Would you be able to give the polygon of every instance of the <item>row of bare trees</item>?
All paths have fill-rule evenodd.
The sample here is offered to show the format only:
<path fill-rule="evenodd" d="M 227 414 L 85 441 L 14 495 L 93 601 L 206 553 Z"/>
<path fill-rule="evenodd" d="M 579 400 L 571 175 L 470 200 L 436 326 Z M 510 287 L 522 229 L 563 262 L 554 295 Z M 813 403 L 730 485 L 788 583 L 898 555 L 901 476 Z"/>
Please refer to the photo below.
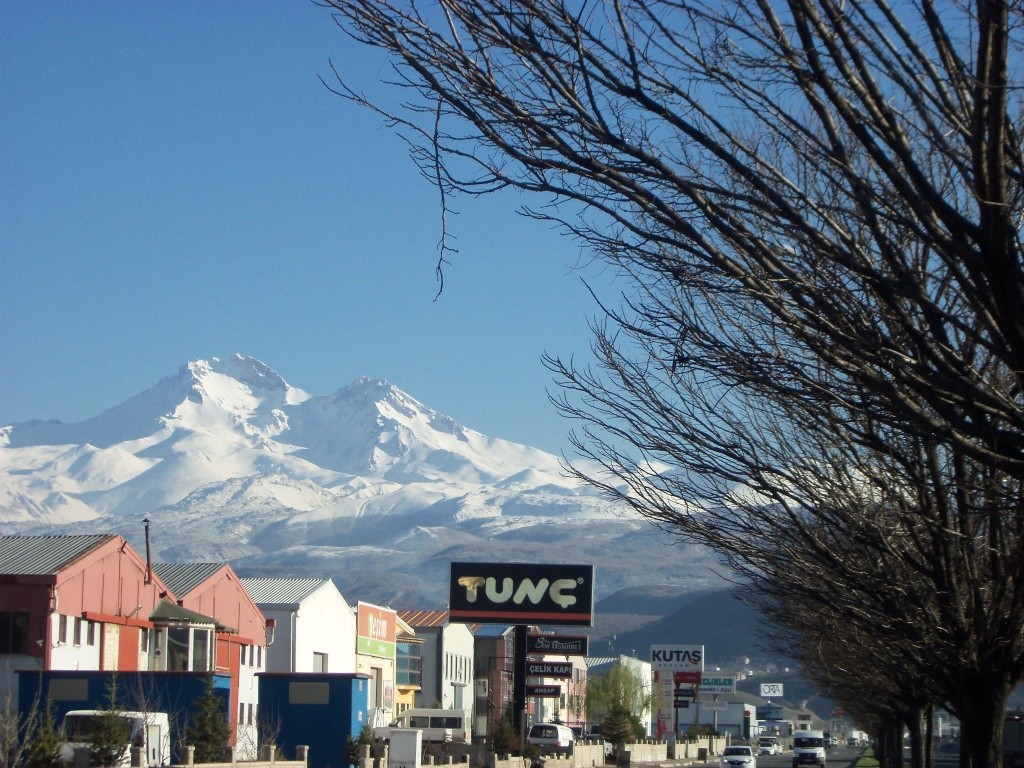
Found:
<path fill-rule="evenodd" d="M 453 193 L 478 194 L 511 187 L 538 201 L 524 213 L 562 227 L 621 275 L 622 298 L 593 321 L 593 362 L 546 357 L 561 386 L 556 405 L 579 425 L 572 438 L 580 460 L 570 470 L 673 535 L 712 547 L 783 631 L 776 640 L 877 735 L 886 765 L 900 765 L 903 728 L 915 734 L 914 764 L 927 764 L 927 714 L 944 706 L 961 720 L 962 768 L 998 767 L 1006 697 L 1024 676 L 1024 265 L 1021 247 L 1021 6 L 1004 0 L 878 0 L 592 0 L 439 0 L 426 6 L 383 0 L 326 0 L 338 25 L 354 40 L 389 52 L 404 101 L 396 108 L 367 97 L 342 66 L 335 66 L 327 87 L 386 116 L 404 136 L 446 210 Z M 445 265 L 447 231 L 443 234 L 438 270 Z"/>

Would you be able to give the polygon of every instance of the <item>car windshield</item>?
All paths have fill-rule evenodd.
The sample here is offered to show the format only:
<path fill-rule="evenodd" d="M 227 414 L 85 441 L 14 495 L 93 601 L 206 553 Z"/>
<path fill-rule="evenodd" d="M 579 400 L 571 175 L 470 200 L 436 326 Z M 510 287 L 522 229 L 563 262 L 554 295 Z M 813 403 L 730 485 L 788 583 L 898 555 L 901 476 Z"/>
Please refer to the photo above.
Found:
<path fill-rule="evenodd" d="M 742 755 L 749 756 L 751 755 L 751 751 L 749 747 L 726 747 L 722 755 L 728 756 L 735 755 Z"/>
<path fill-rule="evenodd" d="M 794 737 L 794 747 L 799 748 L 808 748 L 823 747 L 823 739 L 820 737 L 811 737 L 801 736 L 799 737 Z"/>

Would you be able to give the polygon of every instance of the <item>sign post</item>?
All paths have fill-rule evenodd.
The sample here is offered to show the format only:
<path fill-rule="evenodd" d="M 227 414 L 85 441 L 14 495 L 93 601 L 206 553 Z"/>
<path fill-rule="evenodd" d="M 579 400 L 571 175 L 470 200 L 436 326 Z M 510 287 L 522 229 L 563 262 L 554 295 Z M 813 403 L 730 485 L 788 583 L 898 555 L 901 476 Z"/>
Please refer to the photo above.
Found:
<path fill-rule="evenodd" d="M 652 669 L 659 681 L 670 682 L 672 690 L 672 705 L 671 720 L 673 737 L 678 736 L 678 711 L 677 699 L 683 696 L 683 690 L 690 691 L 689 696 L 696 703 L 704 666 L 704 645 L 651 645 L 651 661 Z M 699 704 L 695 709 L 695 725 L 699 716 Z"/>
<path fill-rule="evenodd" d="M 520 735 L 520 748 L 525 751 L 526 722 L 528 634 L 528 625 L 557 625 L 593 626 L 594 582 L 594 565 L 452 562 L 450 566 L 449 621 L 468 623 L 501 623 L 514 625 L 513 708 L 514 723 Z"/>

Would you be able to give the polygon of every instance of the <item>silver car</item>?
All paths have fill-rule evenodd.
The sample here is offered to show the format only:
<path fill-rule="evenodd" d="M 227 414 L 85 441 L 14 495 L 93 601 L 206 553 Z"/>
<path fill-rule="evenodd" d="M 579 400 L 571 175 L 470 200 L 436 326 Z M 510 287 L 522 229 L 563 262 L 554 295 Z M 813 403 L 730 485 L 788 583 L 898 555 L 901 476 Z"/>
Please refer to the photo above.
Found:
<path fill-rule="evenodd" d="M 723 751 L 721 758 L 721 768 L 756 768 L 757 761 L 755 756 L 751 747 L 747 746 L 728 746 Z"/>

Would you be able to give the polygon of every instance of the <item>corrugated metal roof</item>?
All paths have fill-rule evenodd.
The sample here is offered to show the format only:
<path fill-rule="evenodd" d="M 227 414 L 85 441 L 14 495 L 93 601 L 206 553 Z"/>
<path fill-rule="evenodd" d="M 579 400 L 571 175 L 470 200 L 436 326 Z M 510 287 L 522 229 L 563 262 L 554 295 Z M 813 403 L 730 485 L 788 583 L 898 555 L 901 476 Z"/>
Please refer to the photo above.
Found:
<path fill-rule="evenodd" d="M 224 567 L 225 563 L 158 563 L 153 565 L 153 570 L 167 586 L 173 594 L 179 598 L 183 598 L 199 585 L 215 574 L 219 570 Z"/>
<path fill-rule="evenodd" d="M 448 621 L 448 610 L 410 610 L 408 611 L 399 611 L 398 614 L 411 628 L 422 628 L 443 627 Z"/>
<path fill-rule="evenodd" d="M 500 637 L 504 635 L 511 629 L 511 625 L 499 624 L 484 624 L 480 625 L 473 625 L 471 629 L 474 635 L 478 637 Z"/>
<path fill-rule="evenodd" d="M 255 603 L 265 606 L 270 605 L 296 606 L 303 600 L 330 580 L 323 578 L 279 577 L 246 577 L 239 580 Z"/>
<path fill-rule="evenodd" d="M 113 534 L 93 534 L 89 535 L 4 536 L 0 537 L 0 574 L 11 575 L 46 575 L 55 574 L 71 563 L 102 544 L 117 537 Z"/>

